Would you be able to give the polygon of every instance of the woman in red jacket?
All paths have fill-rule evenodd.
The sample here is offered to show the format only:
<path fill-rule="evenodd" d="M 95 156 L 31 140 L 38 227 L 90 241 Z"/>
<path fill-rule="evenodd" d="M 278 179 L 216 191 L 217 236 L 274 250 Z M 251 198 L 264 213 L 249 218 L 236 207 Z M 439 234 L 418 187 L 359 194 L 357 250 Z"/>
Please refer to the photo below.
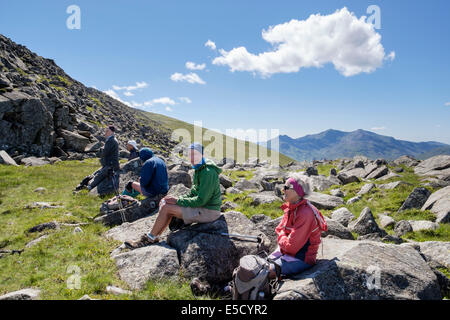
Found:
<path fill-rule="evenodd" d="M 284 188 L 284 199 L 286 202 L 280 207 L 284 210 L 284 215 L 282 220 L 275 230 L 278 236 L 278 248 L 268 257 L 281 267 L 281 274 L 289 276 L 305 270 L 313 266 L 316 262 L 316 256 L 321 240 L 321 228 L 316 214 L 320 214 L 317 209 L 307 201 L 304 197 L 310 193 L 310 186 L 306 176 L 295 174 L 286 181 Z M 272 263 L 271 268 L 272 272 L 270 276 L 275 277 L 275 267 Z"/>

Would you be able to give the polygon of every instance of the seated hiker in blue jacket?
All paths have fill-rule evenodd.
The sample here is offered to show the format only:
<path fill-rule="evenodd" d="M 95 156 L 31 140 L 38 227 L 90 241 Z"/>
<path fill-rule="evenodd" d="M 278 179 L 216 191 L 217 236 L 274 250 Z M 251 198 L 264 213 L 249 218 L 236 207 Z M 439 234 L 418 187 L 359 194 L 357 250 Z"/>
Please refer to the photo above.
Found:
<path fill-rule="evenodd" d="M 131 181 L 127 184 L 126 189 L 127 193 L 132 193 L 136 191 L 149 198 L 158 197 L 163 197 L 169 191 L 167 167 L 164 161 L 160 158 L 154 155 L 151 149 L 146 147 L 139 150 L 139 156 L 143 164 L 140 174 L 139 182 Z"/>

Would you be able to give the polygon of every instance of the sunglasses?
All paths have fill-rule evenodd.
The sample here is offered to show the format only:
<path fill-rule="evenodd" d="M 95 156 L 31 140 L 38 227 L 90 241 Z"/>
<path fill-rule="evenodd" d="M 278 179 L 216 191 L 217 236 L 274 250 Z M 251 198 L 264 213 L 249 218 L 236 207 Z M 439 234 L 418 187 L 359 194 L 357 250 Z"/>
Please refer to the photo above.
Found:
<path fill-rule="evenodd" d="M 289 186 L 284 185 L 284 188 L 283 186 L 284 191 L 286 191 L 292 188 Z"/>

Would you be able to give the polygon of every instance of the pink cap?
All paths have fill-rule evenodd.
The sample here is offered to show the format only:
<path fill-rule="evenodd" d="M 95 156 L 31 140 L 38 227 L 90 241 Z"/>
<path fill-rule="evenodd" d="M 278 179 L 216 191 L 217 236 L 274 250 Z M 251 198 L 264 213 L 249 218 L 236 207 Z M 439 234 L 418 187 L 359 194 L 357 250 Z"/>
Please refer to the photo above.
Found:
<path fill-rule="evenodd" d="M 293 187 L 293 188 L 299 196 L 303 198 L 305 194 L 303 189 L 301 185 L 300 186 L 294 178 L 290 178 L 286 181 L 289 182 Z"/>

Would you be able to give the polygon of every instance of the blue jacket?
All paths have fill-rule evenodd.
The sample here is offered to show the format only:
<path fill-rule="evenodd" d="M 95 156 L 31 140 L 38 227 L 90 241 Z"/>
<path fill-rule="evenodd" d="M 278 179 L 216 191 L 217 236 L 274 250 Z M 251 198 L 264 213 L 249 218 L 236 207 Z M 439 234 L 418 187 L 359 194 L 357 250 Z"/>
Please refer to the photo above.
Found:
<path fill-rule="evenodd" d="M 139 153 L 140 158 L 144 163 L 140 175 L 140 183 L 141 187 L 150 197 L 155 196 L 159 194 L 163 194 L 167 193 L 169 189 L 168 180 L 168 175 L 166 165 L 164 161 L 156 156 L 154 156 L 152 151 L 147 148 L 142 148 Z"/>

